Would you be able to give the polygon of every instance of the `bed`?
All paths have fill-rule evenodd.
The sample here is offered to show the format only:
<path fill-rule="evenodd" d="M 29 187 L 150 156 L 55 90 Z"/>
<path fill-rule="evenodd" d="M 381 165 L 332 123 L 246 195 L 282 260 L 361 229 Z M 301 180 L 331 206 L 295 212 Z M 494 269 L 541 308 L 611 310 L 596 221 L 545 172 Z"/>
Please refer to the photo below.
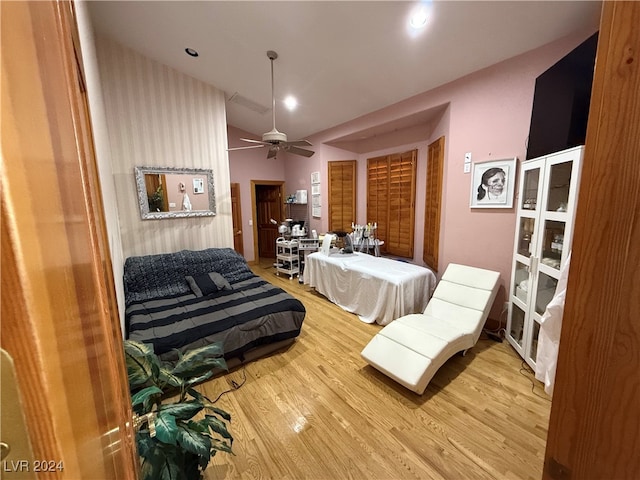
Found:
<path fill-rule="evenodd" d="M 218 341 L 222 341 L 225 359 L 251 359 L 265 354 L 292 342 L 299 335 L 306 312 L 302 302 L 253 273 L 242 256 L 229 248 L 213 248 L 199 251 L 184 250 L 176 253 L 130 257 L 125 260 L 124 277 L 126 308 L 126 328 L 129 339 L 153 345 L 155 353 L 165 360 L 177 359 L 177 350 L 182 352 Z"/>
<path fill-rule="evenodd" d="M 307 256 L 304 277 L 304 282 L 346 311 L 357 314 L 362 322 L 384 325 L 403 315 L 422 312 L 425 308 L 435 287 L 436 275 L 427 268 L 392 259 L 374 256 L 358 252 L 347 254 L 333 252 L 328 255 L 321 252 L 316 252 Z"/>

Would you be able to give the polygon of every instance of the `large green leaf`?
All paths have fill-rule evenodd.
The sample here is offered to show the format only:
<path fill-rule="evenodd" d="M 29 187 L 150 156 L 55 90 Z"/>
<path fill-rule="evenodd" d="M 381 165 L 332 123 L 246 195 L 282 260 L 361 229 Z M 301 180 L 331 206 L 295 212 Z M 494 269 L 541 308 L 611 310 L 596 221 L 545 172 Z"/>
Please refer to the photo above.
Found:
<path fill-rule="evenodd" d="M 160 367 L 158 376 L 159 380 L 165 384 L 171 385 L 171 386 L 179 388 L 184 384 L 184 381 L 180 378 L 176 376 L 172 373 L 171 369 L 165 366 Z"/>
<path fill-rule="evenodd" d="M 155 419 L 156 436 L 159 441 L 167 444 L 176 445 L 176 440 L 178 427 L 174 416 L 160 411 Z"/>
<path fill-rule="evenodd" d="M 169 414 L 177 419 L 186 420 L 190 419 L 204 408 L 200 402 L 192 401 L 190 402 L 184 402 L 164 405 L 160 406 L 159 411 L 164 414 Z"/>
<path fill-rule="evenodd" d="M 215 449 L 216 450 L 222 451 L 233 454 L 233 453 L 231 445 L 224 441 L 217 439 L 213 438 L 211 442 L 211 448 Z"/>
<path fill-rule="evenodd" d="M 173 369 L 172 373 L 183 378 L 186 376 L 192 376 L 194 372 L 201 371 L 204 364 L 210 365 L 209 360 L 217 359 L 216 364 L 224 363 L 224 367 L 226 370 L 226 362 L 221 357 L 223 353 L 222 343 L 216 341 L 215 343 L 195 349 L 190 350 L 180 357 Z"/>
<path fill-rule="evenodd" d="M 155 386 L 150 386 L 141 390 L 132 396 L 132 405 L 135 406 L 144 402 L 149 397 L 153 395 L 162 394 L 163 392 L 161 389 Z"/>
<path fill-rule="evenodd" d="M 125 340 L 124 343 L 125 352 L 133 357 L 137 358 L 141 358 L 146 357 L 150 355 L 154 355 L 153 349 L 151 345 L 131 340 Z"/>
<path fill-rule="evenodd" d="M 186 392 L 194 398 L 194 399 L 199 401 L 205 405 L 210 404 L 212 403 L 210 399 L 193 388 L 188 388 Z"/>
<path fill-rule="evenodd" d="M 127 353 L 126 356 L 126 361 L 129 384 L 131 388 L 145 384 L 154 374 L 153 363 L 148 357 L 135 357 Z"/>
<path fill-rule="evenodd" d="M 145 458 L 149 457 L 152 458 L 157 444 L 150 436 L 149 432 L 146 428 L 145 430 L 141 430 L 136 433 L 136 441 L 139 455 Z"/>
<path fill-rule="evenodd" d="M 143 461 L 141 467 L 141 478 L 144 480 L 155 480 L 159 478 L 162 466 L 166 461 L 166 455 L 158 442 L 150 438 L 149 446 L 144 455 L 141 454 Z M 140 454 L 140 444 L 138 444 L 139 452 Z M 137 441 L 140 441 L 139 437 Z"/>
<path fill-rule="evenodd" d="M 128 373 L 130 387 L 135 387 L 143 384 L 150 380 L 154 383 L 159 374 L 160 366 L 158 358 L 154 353 L 151 345 L 129 340 L 126 340 L 124 343 L 126 362 Z"/>
<path fill-rule="evenodd" d="M 184 424 L 179 424 L 177 438 L 179 445 L 189 452 L 196 454 L 196 455 L 210 457 L 211 439 L 206 435 L 190 429 Z"/>
<path fill-rule="evenodd" d="M 206 409 L 213 412 L 227 421 L 231 421 L 231 415 L 225 411 L 219 408 L 212 405 L 205 405 Z"/>
<path fill-rule="evenodd" d="M 203 425 L 198 422 L 193 420 L 189 420 L 187 423 L 188 427 L 193 430 L 202 433 L 209 435 L 209 430 L 208 425 Z"/>
<path fill-rule="evenodd" d="M 158 476 L 148 480 L 179 480 L 185 478 L 181 471 L 179 467 L 171 457 L 167 457 L 163 463 L 161 464 L 160 469 Z"/>
<path fill-rule="evenodd" d="M 213 371 L 208 371 L 203 375 L 193 378 L 186 382 L 186 386 L 190 387 L 191 386 L 202 382 L 212 377 L 213 375 Z"/>
<path fill-rule="evenodd" d="M 217 433 L 221 436 L 230 440 L 233 441 L 233 437 L 231 435 L 228 431 L 225 423 L 216 417 L 209 415 L 205 415 L 205 419 L 204 419 L 206 423 L 213 431 Z"/>
<path fill-rule="evenodd" d="M 198 363 L 193 365 L 188 369 L 176 375 L 186 380 L 193 380 L 193 377 L 197 377 L 205 374 L 210 371 L 217 373 L 228 370 L 226 362 L 223 358 L 212 358 L 214 357 L 205 359 Z M 191 384 L 198 383 L 193 381 Z"/>

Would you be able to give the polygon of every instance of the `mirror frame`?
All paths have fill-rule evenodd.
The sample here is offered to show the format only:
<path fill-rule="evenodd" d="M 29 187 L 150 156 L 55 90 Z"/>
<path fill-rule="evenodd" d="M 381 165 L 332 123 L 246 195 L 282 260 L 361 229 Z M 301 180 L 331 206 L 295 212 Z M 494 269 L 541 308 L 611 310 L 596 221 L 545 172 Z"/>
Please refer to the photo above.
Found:
<path fill-rule="evenodd" d="M 216 204 L 212 169 L 179 168 L 175 167 L 160 167 L 134 166 L 136 185 L 138 200 L 142 220 L 179 218 L 192 217 L 208 217 L 216 215 Z M 209 210 L 182 211 L 166 212 L 150 212 L 145 181 L 144 174 L 175 174 L 198 175 L 206 176 L 207 180 L 209 201 Z"/>

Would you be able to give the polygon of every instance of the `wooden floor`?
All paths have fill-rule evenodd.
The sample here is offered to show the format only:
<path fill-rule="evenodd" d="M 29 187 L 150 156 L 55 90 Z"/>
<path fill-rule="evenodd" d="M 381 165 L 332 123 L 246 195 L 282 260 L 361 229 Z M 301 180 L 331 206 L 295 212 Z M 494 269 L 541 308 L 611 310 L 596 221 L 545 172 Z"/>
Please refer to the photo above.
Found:
<path fill-rule="evenodd" d="M 522 360 L 508 344 L 482 339 L 463 357 L 457 354 L 439 370 L 422 396 L 405 389 L 370 367 L 360 356 L 360 351 L 381 327 L 363 323 L 354 315 L 345 312 L 308 287 L 286 277 L 278 277 L 269 263 L 253 267 L 254 272 L 290 292 L 304 303 L 307 313 L 300 337 L 288 349 L 247 364 L 245 368 L 246 382 L 242 387 L 222 396 L 216 405 L 232 414 L 230 430 L 235 439 L 233 445 L 235 456 L 221 453 L 214 457 L 205 474 L 207 479 L 486 479 L 540 479 L 551 403 L 538 382 L 532 383 L 533 372 L 522 367 Z M 199 387 L 212 399 L 229 388 L 231 381 L 241 383 L 244 370 L 240 368 Z"/>

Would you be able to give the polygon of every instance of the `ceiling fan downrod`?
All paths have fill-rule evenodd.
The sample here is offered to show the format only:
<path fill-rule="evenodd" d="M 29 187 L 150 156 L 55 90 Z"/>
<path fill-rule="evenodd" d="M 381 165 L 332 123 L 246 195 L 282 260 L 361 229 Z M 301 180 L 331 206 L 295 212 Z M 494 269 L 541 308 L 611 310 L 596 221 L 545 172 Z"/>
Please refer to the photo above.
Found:
<path fill-rule="evenodd" d="M 272 123 L 273 127 L 272 131 L 277 132 L 275 125 L 275 110 L 276 104 L 275 100 L 274 77 L 274 72 L 273 61 L 278 58 L 278 53 L 272 50 L 267 51 L 267 55 L 270 60 L 271 72 L 272 99 Z"/>
<path fill-rule="evenodd" d="M 273 127 L 271 131 L 263 134 L 262 139 L 265 142 L 276 144 L 287 141 L 287 137 L 285 133 L 280 132 L 276 129 L 275 118 L 276 104 L 275 97 L 274 76 L 274 72 L 273 61 L 278 58 L 278 54 L 274 51 L 270 50 L 267 51 L 267 55 L 270 60 L 271 64 L 271 74 L 272 96 L 272 115 Z"/>

